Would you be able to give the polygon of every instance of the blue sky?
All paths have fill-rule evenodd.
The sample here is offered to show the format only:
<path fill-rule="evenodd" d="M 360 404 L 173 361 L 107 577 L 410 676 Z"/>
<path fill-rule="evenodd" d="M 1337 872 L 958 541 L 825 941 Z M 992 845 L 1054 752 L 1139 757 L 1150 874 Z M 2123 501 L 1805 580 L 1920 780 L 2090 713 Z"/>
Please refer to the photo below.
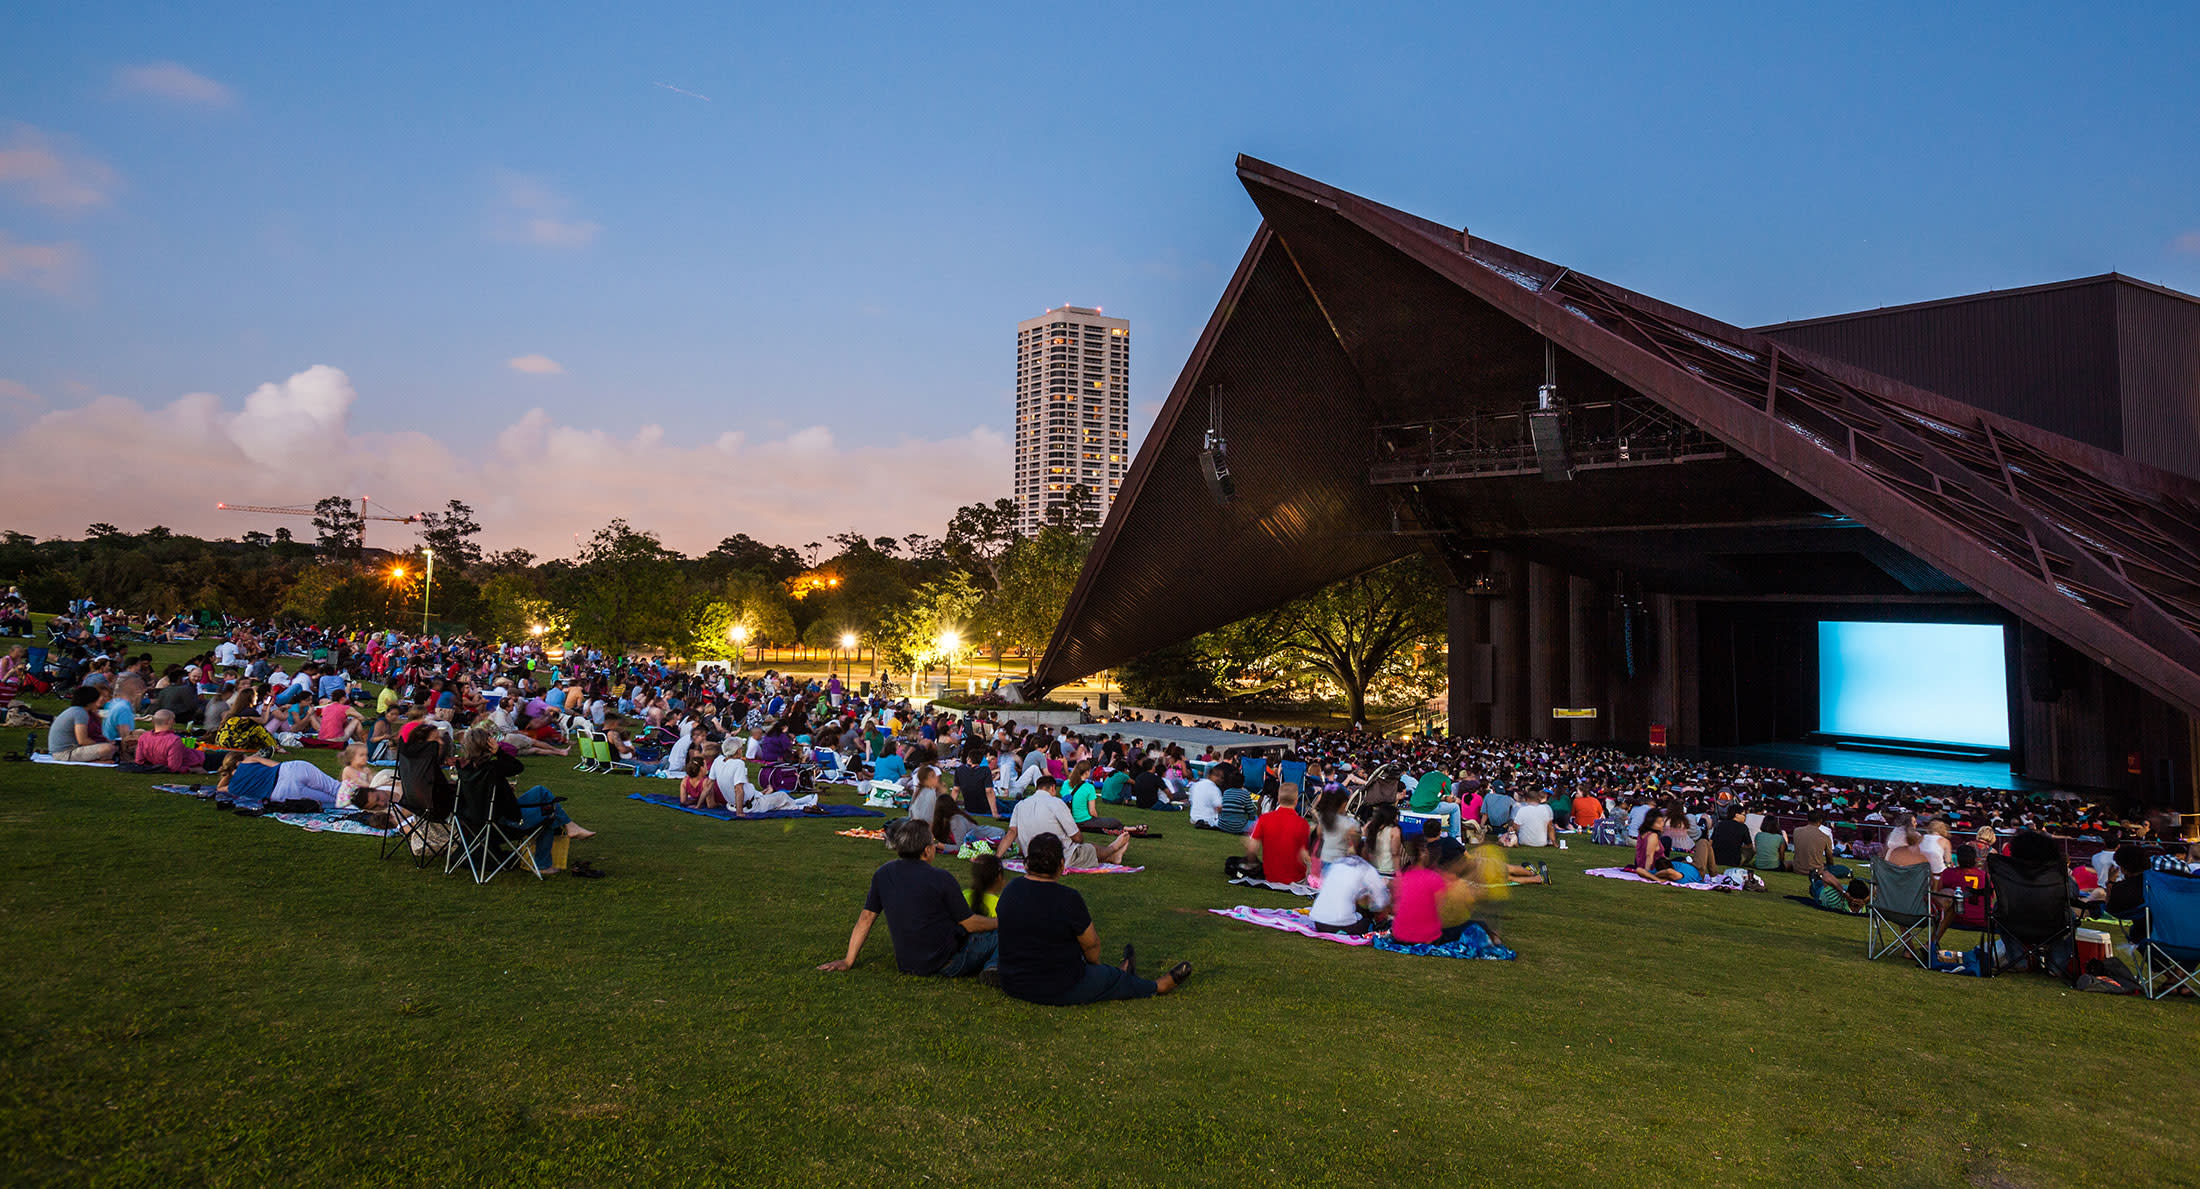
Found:
<path fill-rule="evenodd" d="M 1241 151 L 1735 322 L 1757 323 L 2111 270 L 2200 291 L 2200 94 L 2190 6 L 2130 5 L 2085 14 L 2048 6 L 1245 6 L 916 6 L 836 13 L 779 5 L 627 5 L 546 12 L 534 5 L 154 6 L 27 4 L 0 11 L 0 427 L 46 426 L 64 462 L 95 462 L 103 425 L 199 392 L 210 453 L 256 389 L 268 415 L 320 419 L 294 446 L 337 456 L 301 471 L 244 452 L 208 474 L 248 498 L 311 500 L 317 481 L 399 472 L 401 498 L 440 503 L 437 482 L 372 451 L 464 470 L 443 486 L 503 512 L 488 534 L 537 544 L 627 513 L 694 549 L 727 532 L 909 531 L 957 500 L 1007 493 L 1013 323 L 1068 300 L 1133 319 L 1135 399 L 1161 399 L 1258 219 L 1230 170 Z M 554 512 L 524 496 L 529 449 L 547 466 L 637 468 L 599 486 L 568 475 Z M 26 499 L 14 513 L 33 532 L 71 531 L 89 516 Z M 710 516 L 647 492 L 668 466 Z M 336 382 L 293 384 L 315 364 L 342 374 Z M 168 524 L 242 532 L 177 512 Z M 731 453 L 652 453 L 709 441 Z M 530 355 L 563 370 L 515 370 Z"/>

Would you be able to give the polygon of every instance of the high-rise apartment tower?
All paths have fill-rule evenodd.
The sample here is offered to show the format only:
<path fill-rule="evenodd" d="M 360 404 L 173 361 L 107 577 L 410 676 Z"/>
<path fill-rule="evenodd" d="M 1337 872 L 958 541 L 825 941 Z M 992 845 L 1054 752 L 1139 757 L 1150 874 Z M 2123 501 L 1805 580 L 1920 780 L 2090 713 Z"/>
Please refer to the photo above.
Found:
<path fill-rule="evenodd" d="M 1091 493 L 1091 512 L 1103 518 L 1117 494 L 1130 462 L 1129 325 L 1126 319 L 1103 316 L 1100 310 L 1065 306 L 1019 324 L 1017 338 L 1016 434 L 1014 489 L 1021 532 L 1033 535 L 1045 523 L 1049 507 L 1063 503 L 1073 487 L 1082 483 Z"/>

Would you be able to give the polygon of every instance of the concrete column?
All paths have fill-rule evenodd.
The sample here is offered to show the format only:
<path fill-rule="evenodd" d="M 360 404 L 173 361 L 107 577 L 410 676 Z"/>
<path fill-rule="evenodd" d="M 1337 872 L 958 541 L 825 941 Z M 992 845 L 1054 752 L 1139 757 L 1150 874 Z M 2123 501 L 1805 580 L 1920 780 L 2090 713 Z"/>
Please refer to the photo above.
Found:
<path fill-rule="evenodd" d="M 1605 606 L 1597 583 L 1577 575 L 1566 576 L 1568 650 L 1566 655 L 1568 696 L 1565 704 L 1574 707 L 1595 707 L 1599 718 L 1570 720 L 1558 725 L 1565 729 L 1561 737 L 1578 742 L 1593 742 L 1608 738 L 1616 708 L 1611 701 L 1605 677 L 1606 640 Z"/>
<path fill-rule="evenodd" d="M 1512 553 L 1494 550 L 1490 557 L 1491 580 L 1505 593 L 1488 599 L 1488 630 L 1492 656 L 1492 682 L 1489 733 L 1494 738 L 1522 738 L 1527 736 L 1526 701 L 1527 638 L 1527 567 Z"/>
<path fill-rule="evenodd" d="M 1528 565 L 1528 652 L 1527 737 L 1544 740 L 1570 739 L 1570 733 L 1559 730 L 1562 725 L 1551 717 L 1551 710 L 1567 692 L 1567 654 L 1569 650 L 1566 594 L 1567 576 L 1555 567 L 1534 561 Z"/>
<path fill-rule="evenodd" d="M 1447 629 L 1447 711 L 1450 733 L 1455 734 L 1476 734 L 1474 723 L 1478 674 L 1474 671 L 1477 656 L 1474 600 L 1461 584 L 1451 583 L 1445 589 Z"/>

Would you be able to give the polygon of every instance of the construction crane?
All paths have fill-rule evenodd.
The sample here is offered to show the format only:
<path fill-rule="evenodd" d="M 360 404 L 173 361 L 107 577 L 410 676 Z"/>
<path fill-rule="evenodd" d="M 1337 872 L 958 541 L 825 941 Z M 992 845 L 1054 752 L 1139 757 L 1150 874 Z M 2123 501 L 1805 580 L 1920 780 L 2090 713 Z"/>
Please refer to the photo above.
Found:
<path fill-rule="evenodd" d="M 225 511 L 311 518 L 318 515 L 317 507 L 311 506 L 259 506 L 218 503 L 217 510 Z M 419 523 L 420 515 L 398 515 L 378 504 L 372 504 L 389 515 L 369 514 L 370 498 L 363 495 L 357 500 L 356 511 L 361 521 L 382 521 L 407 524 Z M 365 527 L 362 522 L 360 537 L 360 549 L 365 550 Z"/>

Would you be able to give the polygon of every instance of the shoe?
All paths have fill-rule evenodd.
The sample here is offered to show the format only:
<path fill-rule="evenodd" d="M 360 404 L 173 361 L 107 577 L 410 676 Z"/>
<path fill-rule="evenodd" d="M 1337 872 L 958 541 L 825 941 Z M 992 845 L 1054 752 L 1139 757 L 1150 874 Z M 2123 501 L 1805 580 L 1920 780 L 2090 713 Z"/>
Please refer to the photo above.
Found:
<path fill-rule="evenodd" d="M 977 976 L 978 981 L 983 985 L 992 988 L 1000 988 L 1001 980 L 997 967 L 989 966 L 982 969 Z"/>
<path fill-rule="evenodd" d="M 1173 983 L 1173 989 L 1181 989 L 1188 981 L 1191 976 L 1192 970 L 1191 964 L 1186 960 L 1178 963 L 1167 972 Z"/>
<path fill-rule="evenodd" d="M 1126 943 L 1122 952 L 1121 968 L 1134 975 L 1136 974 L 1135 949 L 1133 944 Z"/>

